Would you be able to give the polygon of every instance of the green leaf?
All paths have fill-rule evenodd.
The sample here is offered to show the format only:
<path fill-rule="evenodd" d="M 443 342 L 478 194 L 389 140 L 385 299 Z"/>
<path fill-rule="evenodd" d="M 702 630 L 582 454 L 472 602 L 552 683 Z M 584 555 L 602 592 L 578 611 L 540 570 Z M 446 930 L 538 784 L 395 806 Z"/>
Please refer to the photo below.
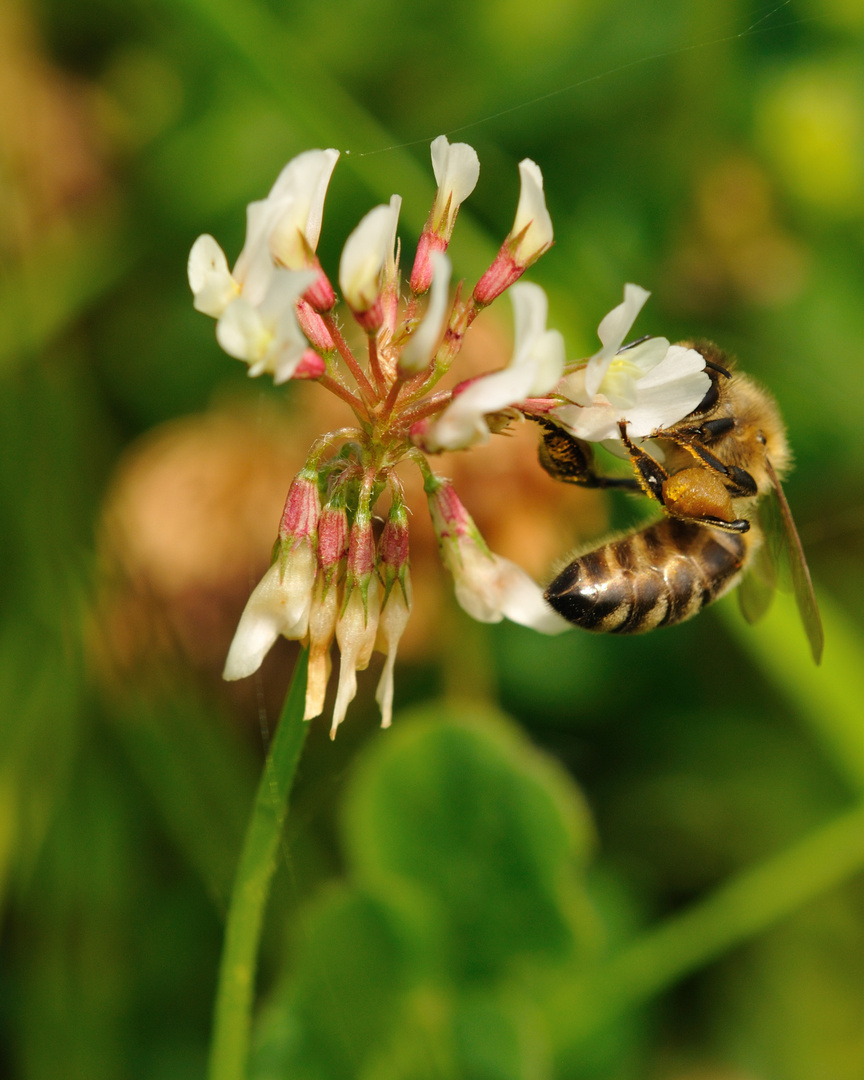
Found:
<path fill-rule="evenodd" d="M 564 958 L 573 954 L 580 901 L 572 871 L 589 849 L 590 825 L 576 790 L 559 767 L 532 748 L 521 736 L 495 715 L 449 709 L 421 712 L 412 722 L 404 720 L 370 750 L 360 765 L 342 817 L 349 858 L 359 877 L 380 890 L 391 880 L 409 882 L 430 899 L 446 932 L 439 961 L 451 977 L 461 981 L 499 976 L 527 958 Z"/>

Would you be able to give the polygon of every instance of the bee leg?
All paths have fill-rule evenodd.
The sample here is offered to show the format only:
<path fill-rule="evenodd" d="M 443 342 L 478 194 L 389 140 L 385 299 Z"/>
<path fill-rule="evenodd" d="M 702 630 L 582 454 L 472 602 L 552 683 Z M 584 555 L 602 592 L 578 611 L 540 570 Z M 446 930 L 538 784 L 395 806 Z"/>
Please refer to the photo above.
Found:
<path fill-rule="evenodd" d="M 729 493 L 735 497 L 747 497 L 756 495 L 758 491 L 755 480 L 749 472 L 737 466 L 723 464 L 705 445 L 705 441 L 712 441 L 727 433 L 735 424 L 729 417 L 714 421 L 710 421 L 698 428 L 658 433 L 661 437 L 673 442 L 693 455 L 699 463 L 722 477 Z"/>
<path fill-rule="evenodd" d="M 621 441 L 627 450 L 632 465 L 636 474 L 639 486 L 648 496 L 665 506 L 664 486 L 669 477 L 665 469 L 648 453 L 634 444 L 627 434 L 626 423 L 622 421 L 618 424 Z"/>
<path fill-rule="evenodd" d="M 600 475 L 594 470 L 592 449 L 589 444 L 573 436 L 557 425 L 544 419 L 533 417 L 545 430 L 538 448 L 538 456 L 541 467 L 555 480 L 590 488 L 639 490 L 640 485 L 635 479 L 624 477 L 609 477 Z"/>

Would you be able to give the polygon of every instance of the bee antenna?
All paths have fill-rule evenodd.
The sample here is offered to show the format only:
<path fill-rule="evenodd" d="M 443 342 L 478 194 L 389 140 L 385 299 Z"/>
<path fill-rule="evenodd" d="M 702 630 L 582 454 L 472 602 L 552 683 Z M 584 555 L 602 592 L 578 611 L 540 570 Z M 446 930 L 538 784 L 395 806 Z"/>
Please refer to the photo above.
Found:
<path fill-rule="evenodd" d="M 618 349 L 618 354 L 625 352 L 650 339 L 652 335 L 647 334 L 631 342 L 624 345 Z"/>
<path fill-rule="evenodd" d="M 705 359 L 705 366 L 718 372 L 728 378 L 731 378 L 731 373 L 727 369 L 713 361 Z"/>

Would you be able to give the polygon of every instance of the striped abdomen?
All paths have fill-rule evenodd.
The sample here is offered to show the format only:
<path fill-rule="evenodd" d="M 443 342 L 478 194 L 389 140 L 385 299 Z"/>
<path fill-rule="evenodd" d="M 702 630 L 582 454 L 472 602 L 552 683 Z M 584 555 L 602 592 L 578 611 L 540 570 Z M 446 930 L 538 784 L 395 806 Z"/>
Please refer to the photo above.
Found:
<path fill-rule="evenodd" d="M 737 584 L 748 555 L 751 535 L 727 532 L 669 518 L 605 545 L 572 561 L 549 585 L 544 597 L 564 618 L 588 631 L 617 633 L 639 633 L 688 619 Z"/>

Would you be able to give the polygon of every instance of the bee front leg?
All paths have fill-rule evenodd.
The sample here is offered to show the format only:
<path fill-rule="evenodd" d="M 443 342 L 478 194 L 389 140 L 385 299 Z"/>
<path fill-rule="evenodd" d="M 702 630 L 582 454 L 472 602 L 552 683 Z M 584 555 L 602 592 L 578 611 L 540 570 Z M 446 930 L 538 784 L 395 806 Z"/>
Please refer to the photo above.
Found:
<path fill-rule="evenodd" d="M 543 427 L 544 433 L 538 448 L 538 456 L 541 467 L 555 480 L 589 488 L 639 490 L 640 484 L 633 478 L 605 476 L 598 474 L 594 469 L 592 449 L 588 443 L 575 437 L 557 425 L 542 418 L 532 417 L 534 421 Z"/>
<path fill-rule="evenodd" d="M 621 440 L 628 453 L 632 465 L 636 474 L 639 487 L 650 497 L 665 506 L 664 485 L 670 476 L 658 461 L 643 449 L 635 445 L 628 436 L 626 422 L 622 421 L 618 425 Z"/>

